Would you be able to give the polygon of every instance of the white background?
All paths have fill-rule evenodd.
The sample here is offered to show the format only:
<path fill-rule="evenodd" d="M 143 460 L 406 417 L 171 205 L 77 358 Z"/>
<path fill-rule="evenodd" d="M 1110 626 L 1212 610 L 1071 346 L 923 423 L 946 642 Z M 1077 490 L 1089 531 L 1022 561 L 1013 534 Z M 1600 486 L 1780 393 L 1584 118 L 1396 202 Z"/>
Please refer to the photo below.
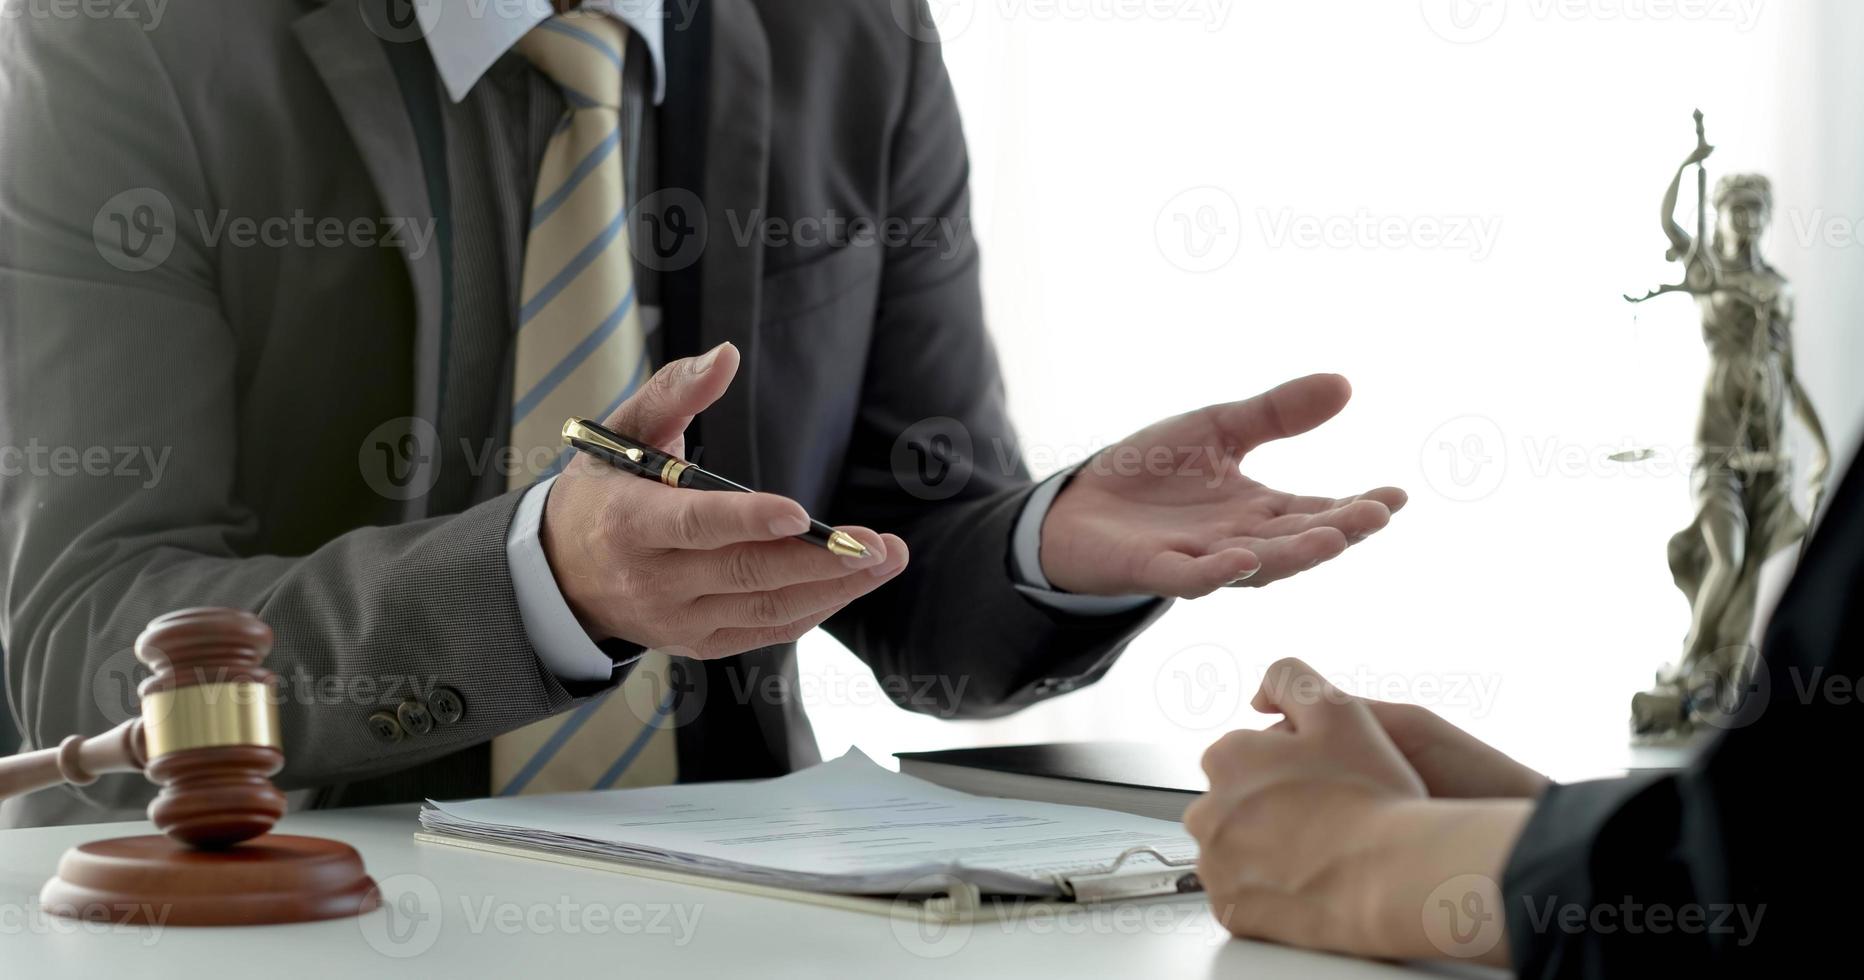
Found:
<path fill-rule="evenodd" d="M 1355 383 L 1354 403 L 1327 428 L 1251 456 L 1244 470 L 1280 488 L 1339 495 L 1392 482 L 1413 495 L 1389 529 L 1337 561 L 1287 582 L 1176 605 L 1098 685 L 992 723 L 942 723 L 891 707 L 862 665 L 820 632 L 804 642 L 805 695 L 825 754 L 1057 739 L 1124 738 L 1174 745 L 1193 755 L 1226 729 L 1268 724 L 1246 704 L 1266 665 L 1295 654 L 1360 693 L 1420 702 L 1558 777 L 1601 773 L 1623 763 L 1627 701 L 1680 646 L 1688 610 L 1666 571 L 1664 544 L 1693 512 L 1683 468 L 1706 361 L 1692 301 L 1671 295 L 1634 311 L 1620 296 L 1676 279 L 1656 217 L 1664 184 L 1694 144 L 1692 109 L 1707 113 L 1712 179 L 1737 168 L 1775 179 L 1776 221 L 1764 252 L 1799 288 L 1801 368 L 1843 460 L 1859 431 L 1864 185 L 1857 121 L 1864 94 L 1854 63 L 1864 25 L 1855 4 L 1775 0 L 1358 0 L 934 0 L 969 133 L 987 302 L 1030 467 L 1046 474 L 1160 416 L 1251 394 L 1308 371 L 1340 371 Z M 1658 451 L 1648 463 L 1624 466 L 1604 457 L 1632 447 Z M 1693 173 L 1678 220 L 1693 226 Z"/>

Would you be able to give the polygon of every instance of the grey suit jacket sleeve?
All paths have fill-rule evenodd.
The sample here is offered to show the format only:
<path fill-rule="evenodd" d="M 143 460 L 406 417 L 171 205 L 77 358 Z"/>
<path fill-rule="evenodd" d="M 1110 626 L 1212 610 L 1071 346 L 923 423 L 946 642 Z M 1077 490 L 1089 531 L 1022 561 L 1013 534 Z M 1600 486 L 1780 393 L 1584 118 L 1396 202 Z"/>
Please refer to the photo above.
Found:
<path fill-rule="evenodd" d="M 279 781 L 286 788 L 350 779 L 406 767 L 534 720 L 573 699 L 540 665 L 523 634 L 509 575 L 504 541 L 518 495 L 512 493 L 450 518 L 354 530 L 301 554 L 263 554 L 270 529 L 242 493 L 264 483 L 242 469 L 242 446 L 255 438 L 289 439 L 316 429 L 322 392 L 249 391 L 239 365 L 263 352 L 262 342 L 222 317 L 222 283 L 202 227 L 211 227 L 220 175 L 192 153 L 191 128 L 137 25 L 35 18 L 0 24 L 0 446 L 21 448 L 0 485 L 0 633 L 12 710 L 27 741 L 45 747 L 71 733 L 99 733 L 132 713 L 130 648 L 149 618 L 180 607 L 225 606 L 253 610 L 273 626 L 279 641 L 268 665 L 280 675 L 283 736 L 293 751 Z M 371 735 L 367 717 L 443 684 L 457 690 L 466 706 L 458 722 L 389 744 Z M 82 791 L 95 807 L 135 806 L 150 792 L 141 779 L 118 776 Z M 255 399 L 293 398 L 295 421 L 258 432 L 249 421 Z M 122 249 L 111 215 L 127 216 L 137 257 Z"/>
<path fill-rule="evenodd" d="M 1006 411 L 1001 373 L 982 315 L 978 250 L 970 229 L 967 156 L 955 98 L 936 42 L 907 41 L 911 78 L 891 138 L 889 220 L 913 231 L 887 248 L 867 377 L 837 513 L 854 522 L 900 533 L 914 553 L 902 577 L 851 606 L 827 627 L 865 659 L 882 679 L 944 678 L 953 683 L 931 686 L 952 696 L 916 697 L 927 685 L 897 682 L 888 686 L 903 707 L 942 715 L 985 716 L 1002 714 L 1099 679 L 1133 635 L 1163 611 L 1163 601 L 1111 616 L 1076 616 L 1039 604 L 1018 592 L 1008 558 L 1015 524 L 1033 490 Z"/>

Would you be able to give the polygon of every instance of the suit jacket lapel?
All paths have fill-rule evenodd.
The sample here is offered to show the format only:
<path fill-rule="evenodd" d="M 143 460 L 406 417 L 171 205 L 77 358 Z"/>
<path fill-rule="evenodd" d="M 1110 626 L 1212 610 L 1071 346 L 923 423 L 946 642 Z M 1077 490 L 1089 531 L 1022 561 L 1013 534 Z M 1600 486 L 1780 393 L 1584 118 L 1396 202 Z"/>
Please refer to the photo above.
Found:
<path fill-rule="evenodd" d="M 394 70 L 380 37 L 366 23 L 355 4 L 337 0 L 323 3 L 294 23 L 295 33 L 337 105 L 374 184 L 385 214 L 429 226 L 435 218 L 420 145 Z M 412 414 L 427 425 L 414 427 L 418 439 L 438 430 L 444 282 L 441 249 L 427 249 L 417 255 L 408 236 L 403 235 L 402 254 L 412 281 L 416 309 L 415 394 Z M 420 468 L 439 465 L 439 447 L 429 438 L 416 458 Z M 424 494 L 407 502 L 405 518 L 412 520 L 426 516 L 427 498 Z M 431 473 L 415 473 L 416 486 L 432 486 Z"/>
<path fill-rule="evenodd" d="M 706 414 L 701 426 L 708 465 L 756 485 L 760 479 L 754 424 L 759 299 L 764 257 L 758 235 L 741 242 L 730 231 L 766 208 L 770 133 L 771 63 L 767 36 L 751 0 L 711 0 L 711 40 L 707 88 L 703 96 L 706 134 L 702 197 L 709 234 L 699 266 L 701 350 L 729 341 L 739 347 L 745 360 L 733 387 Z"/>

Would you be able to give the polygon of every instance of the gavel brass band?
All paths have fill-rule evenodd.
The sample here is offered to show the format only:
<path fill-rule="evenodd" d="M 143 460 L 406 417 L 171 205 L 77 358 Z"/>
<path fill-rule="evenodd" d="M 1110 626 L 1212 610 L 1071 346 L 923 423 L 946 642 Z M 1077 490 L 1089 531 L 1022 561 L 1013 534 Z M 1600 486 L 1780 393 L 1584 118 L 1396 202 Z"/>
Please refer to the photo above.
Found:
<path fill-rule="evenodd" d="M 239 680 L 196 685 L 150 693 L 142 699 L 146 753 L 151 760 L 178 751 L 224 746 L 265 746 L 282 750 L 282 740 L 273 693 L 267 684 L 248 680 Z"/>

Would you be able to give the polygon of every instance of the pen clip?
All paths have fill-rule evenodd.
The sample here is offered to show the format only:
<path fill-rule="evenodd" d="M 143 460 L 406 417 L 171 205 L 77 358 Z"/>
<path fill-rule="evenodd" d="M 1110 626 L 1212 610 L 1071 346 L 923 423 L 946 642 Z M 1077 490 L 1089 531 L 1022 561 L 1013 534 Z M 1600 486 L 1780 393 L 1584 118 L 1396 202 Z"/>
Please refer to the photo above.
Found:
<path fill-rule="evenodd" d="M 641 448 L 623 444 L 613 433 L 585 419 L 571 418 L 566 421 L 562 429 L 562 439 L 565 444 L 573 446 L 579 442 L 599 447 L 623 456 L 638 464 L 644 462 L 645 454 Z"/>

